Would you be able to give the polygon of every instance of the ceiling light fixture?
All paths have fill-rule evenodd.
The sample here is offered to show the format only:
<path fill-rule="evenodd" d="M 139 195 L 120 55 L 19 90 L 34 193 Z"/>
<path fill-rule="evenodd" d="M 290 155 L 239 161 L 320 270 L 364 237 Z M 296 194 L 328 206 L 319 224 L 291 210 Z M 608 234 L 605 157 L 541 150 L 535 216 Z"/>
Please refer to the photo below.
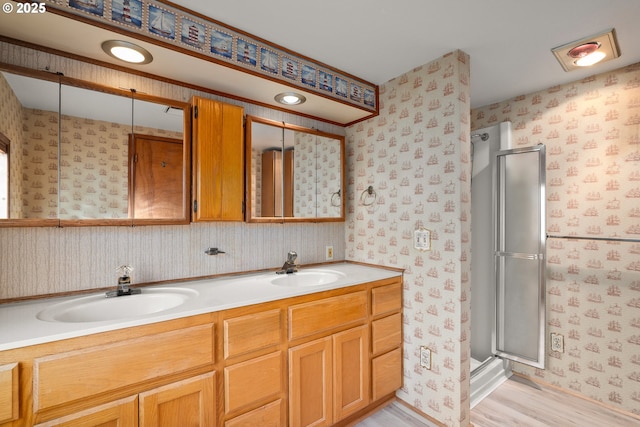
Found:
<path fill-rule="evenodd" d="M 150 52 L 143 48 L 135 44 L 129 42 L 118 40 L 109 40 L 102 43 L 102 48 L 105 53 L 112 57 L 129 63 L 140 64 L 146 64 L 151 62 L 153 58 Z"/>
<path fill-rule="evenodd" d="M 611 29 L 606 32 L 569 43 L 552 49 L 552 51 L 565 71 L 570 71 L 581 67 L 585 67 L 616 58 L 620 56 L 620 50 L 617 44 L 615 29 Z"/>
<path fill-rule="evenodd" d="M 292 105 L 298 105 L 303 103 L 307 100 L 303 95 L 293 92 L 284 92 L 275 96 L 275 100 L 279 103 L 285 105 L 291 106 Z"/>

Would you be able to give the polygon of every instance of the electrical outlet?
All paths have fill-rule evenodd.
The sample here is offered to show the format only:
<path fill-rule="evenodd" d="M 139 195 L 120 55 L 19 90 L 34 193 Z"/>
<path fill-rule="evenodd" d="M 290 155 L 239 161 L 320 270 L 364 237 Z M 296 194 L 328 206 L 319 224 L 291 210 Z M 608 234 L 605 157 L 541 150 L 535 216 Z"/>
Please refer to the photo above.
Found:
<path fill-rule="evenodd" d="M 420 363 L 422 367 L 427 369 L 430 370 L 431 368 L 431 351 L 428 347 L 424 346 L 420 346 Z"/>
<path fill-rule="evenodd" d="M 326 260 L 333 260 L 334 255 L 333 252 L 333 246 L 329 245 L 330 246 L 326 246 L 325 259 Z"/>
<path fill-rule="evenodd" d="M 564 340 L 563 335 L 554 333 L 551 333 L 551 350 L 557 352 L 564 353 Z"/>

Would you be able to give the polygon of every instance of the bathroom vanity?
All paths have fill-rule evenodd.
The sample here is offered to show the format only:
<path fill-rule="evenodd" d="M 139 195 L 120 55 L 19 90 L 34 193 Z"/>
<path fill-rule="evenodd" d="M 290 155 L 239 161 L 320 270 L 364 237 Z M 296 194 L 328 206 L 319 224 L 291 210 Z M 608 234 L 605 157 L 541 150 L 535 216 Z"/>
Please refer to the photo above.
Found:
<path fill-rule="evenodd" d="M 0 305 L 0 426 L 85 426 L 89 425 L 156 426 L 188 425 L 237 427 L 256 426 L 325 426 L 345 424 L 390 398 L 402 384 L 402 272 L 356 264 L 331 264 L 286 275 L 267 272 L 169 284 L 171 290 L 179 288 L 191 295 L 178 306 L 130 317 L 115 310 L 112 319 L 84 321 L 81 307 L 88 302 L 78 297 Z"/>

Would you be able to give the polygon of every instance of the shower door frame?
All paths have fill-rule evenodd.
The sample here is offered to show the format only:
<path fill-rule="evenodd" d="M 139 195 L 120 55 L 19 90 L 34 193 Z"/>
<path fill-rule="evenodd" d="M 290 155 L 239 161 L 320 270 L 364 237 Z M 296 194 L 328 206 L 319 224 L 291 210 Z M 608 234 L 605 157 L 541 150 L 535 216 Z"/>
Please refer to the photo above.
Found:
<path fill-rule="evenodd" d="M 546 150 L 543 144 L 531 147 L 503 150 L 495 152 L 493 162 L 493 174 L 494 184 L 493 188 L 494 232 L 494 249 L 496 297 L 494 329 L 492 336 L 492 353 L 503 358 L 522 363 L 538 368 L 544 369 L 545 364 L 546 308 L 545 294 L 546 276 L 546 226 L 545 222 L 546 212 L 545 207 L 546 175 L 545 156 Z M 538 152 L 538 181 L 537 185 L 539 210 L 538 215 L 538 224 L 537 251 L 533 253 L 517 252 L 506 252 L 505 247 L 505 220 L 506 208 L 504 203 L 506 187 L 505 179 L 501 173 L 502 169 L 501 156 L 516 155 L 534 152 Z M 528 345 L 533 345 L 537 347 L 537 353 L 533 356 L 504 349 L 505 333 L 505 308 L 508 303 L 504 299 L 507 285 L 504 280 L 505 272 L 505 264 L 511 261 L 520 262 L 537 262 L 537 319 L 538 335 L 529 340 Z M 532 182 L 531 189 L 536 185 Z M 535 343 L 531 342 L 536 339 Z"/>

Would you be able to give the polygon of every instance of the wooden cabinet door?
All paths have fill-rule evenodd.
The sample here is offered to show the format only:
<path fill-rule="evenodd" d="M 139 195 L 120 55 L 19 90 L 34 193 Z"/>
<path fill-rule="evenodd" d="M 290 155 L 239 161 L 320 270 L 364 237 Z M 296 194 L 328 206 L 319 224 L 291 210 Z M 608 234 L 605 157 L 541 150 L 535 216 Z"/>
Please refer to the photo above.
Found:
<path fill-rule="evenodd" d="M 14 420 L 19 417 L 19 383 L 18 362 L 6 365 L 0 366 L 0 423 Z"/>
<path fill-rule="evenodd" d="M 39 424 L 35 427 L 51 427 L 55 426 L 60 427 L 136 427 L 138 424 L 138 401 L 137 396 L 133 396 L 106 404 L 80 412 Z"/>
<path fill-rule="evenodd" d="M 216 425 L 216 407 L 214 391 L 215 374 L 212 372 L 157 388 L 139 395 L 140 402 L 139 419 L 141 427 L 211 427 Z"/>
<path fill-rule="evenodd" d="M 368 336 L 368 326 L 364 325 L 333 335 L 334 377 L 333 383 L 334 407 L 334 423 L 350 415 L 367 406 L 369 402 Z"/>
<path fill-rule="evenodd" d="M 333 402 L 332 381 L 333 372 L 332 361 L 332 337 L 327 337 L 297 346 L 289 349 L 290 377 L 289 402 L 291 427 L 328 426 L 332 424 L 332 406 Z"/>
<path fill-rule="evenodd" d="M 241 221 L 245 218 L 243 214 L 244 192 L 244 155 L 243 132 L 243 108 L 208 99 L 194 97 L 193 102 L 192 132 L 193 142 L 193 179 L 194 183 L 193 200 L 193 221 Z"/>

